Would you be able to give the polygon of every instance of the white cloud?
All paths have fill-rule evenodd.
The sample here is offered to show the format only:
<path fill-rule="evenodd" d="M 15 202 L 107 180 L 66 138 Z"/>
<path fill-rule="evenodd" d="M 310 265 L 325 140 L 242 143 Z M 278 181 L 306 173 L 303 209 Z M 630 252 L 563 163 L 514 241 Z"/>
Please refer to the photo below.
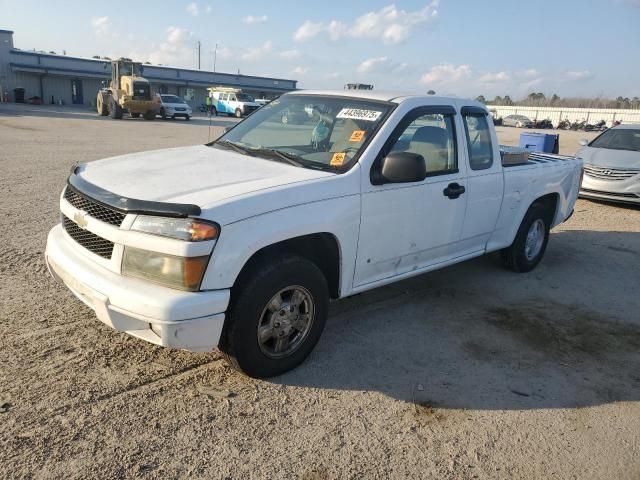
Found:
<path fill-rule="evenodd" d="M 510 73 L 503 71 L 499 72 L 488 72 L 480 76 L 478 80 L 479 83 L 485 83 L 489 84 L 502 83 L 508 82 L 511 78 Z"/>
<path fill-rule="evenodd" d="M 434 0 L 418 11 L 409 12 L 398 9 L 393 3 L 377 11 L 367 13 L 359 17 L 352 23 L 348 24 L 337 20 L 333 20 L 327 24 L 320 22 L 305 21 L 295 32 L 293 38 L 297 41 L 305 41 L 324 33 L 333 41 L 346 37 L 365 39 L 381 39 L 386 44 L 397 44 L 406 40 L 414 30 L 420 26 L 433 22 L 438 16 L 439 0 Z"/>
<path fill-rule="evenodd" d="M 294 34 L 293 38 L 297 41 L 302 41 L 310 39 L 316 36 L 326 29 L 325 25 L 321 22 L 317 23 L 307 20 L 298 28 Z"/>
<path fill-rule="evenodd" d="M 187 12 L 194 17 L 199 15 L 199 8 L 197 3 L 195 2 L 191 2 L 193 3 L 188 4 L 186 8 Z"/>
<path fill-rule="evenodd" d="M 341 73 L 337 72 L 330 72 L 324 75 L 325 80 L 326 79 L 336 79 L 341 77 L 342 75 Z"/>
<path fill-rule="evenodd" d="M 566 78 L 567 78 L 571 80 L 585 80 L 589 79 L 593 77 L 593 75 L 590 71 L 586 70 L 581 70 L 583 71 L 567 71 L 565 74 Z"/>
<path fill-rule="evenodd" d="M 243 18 L 243 23 L 251 25 L 252 24 L 256 24 L 265 23 L 269 20 L 267 15 L 257 16 L 250 15 Z"/>
<path fill-rule="evenodd" d="M 284 59 L 294 59 L 300 57 L 300 52 L 296 49 L 291 49 L 293 50 L 288 50 L 280 52 L 280 57 Z"/>
<path fill-rule="evenodd" d="M 205 11 L 208 15 L 209 14 L 213 11 L 213 7 L 211 5 L 207 5 L 205 9 Z"/>
<path fill-rule="evenodd" d="M 161 43 L 158 50 L 152 52 L 149 56 L 150 63 L 158 64 L 180 66 L 193 66 L 194 52 L 193 33 L 186 29 L 171 26 L 166 30 L 167 36 L 165 42 Z"/>
<path fill-rule="evenodd" d="M 308 73 L 309 69 L 308 67 L 296 66 L 291 72 L 292 74 L 297 75 L 305 75 Z"/>
<path fill-rule="evenodd" d="M 112 26 L 109 16 L 102 16 L 100 17 L 92 17 L 91 22 L 92 28 L 93 26 L 94 31 L 97 36 L 105 36 L 110 34 Z"/>
<path fill-rule="evenodd" d="M 370 58 L 364 61 L 356 68 L 359 73 L 367 73 L 375 71 L 379 71 L 381 69 L 387 69 L 390 63 L 388 57 L 384 56 L 382 57 Z"/>
<path fill-rule="evenodd" d="M 272 41 L 266 41 L 265 43 L 257 47 L 252 48 L 248 49 L 241 55 L 241 59 L 246 61 L 257 60 L 263 57 L 271 52 L 272 48 Z"/>
<path fill-rule="evenodd" d="M 470 78 L 471 74 L 471 69 L 469 65 L 463 65 L 455 66 L 451 64 L 441 64 L 431 68 L 430 70 L 423 74 L 420 80 L 423 84 L 430 86 L 435 85 L 440 85 L 446 83 L 453 83 Z"/>

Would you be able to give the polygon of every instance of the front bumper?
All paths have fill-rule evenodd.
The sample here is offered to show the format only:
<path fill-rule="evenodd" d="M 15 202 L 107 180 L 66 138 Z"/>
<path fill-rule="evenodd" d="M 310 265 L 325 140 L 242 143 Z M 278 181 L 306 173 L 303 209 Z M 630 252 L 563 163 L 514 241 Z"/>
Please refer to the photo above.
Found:
<path fill-rule="evenodd" d="M 640 177 L 636 175 L 627 179 L 621 180 L 608 180 L 593 178 L 585 173 L 579 194 L 580 197 L 608 201 L 637 204 L 640 204 Z"/>
<path fill-rule="evenodd" d="M 45 254 L 46 263 L 52 276 L 66 285 L 78 298 L 95 311 L 97 318 L 114 329 L 158 345 L 200 352 L 212 350 L 218 345 L 230 296 L 230 290 L 221 290 L 202 292 L 184 292 L 156 285 L 137 279 L 119 275 L 94 262 L 80 251 L 82 247 L 75 243 L 64 231 L 61 225 L 56 225 L 49 234 Z"/>
<path fill-rule="evenodd" d="M 640 196 L 634 194 L 610 192 L 581 188 L 579 193 L 579 197 L 583 198 L 600 200 L 624 203 L 640 204 Z"/>

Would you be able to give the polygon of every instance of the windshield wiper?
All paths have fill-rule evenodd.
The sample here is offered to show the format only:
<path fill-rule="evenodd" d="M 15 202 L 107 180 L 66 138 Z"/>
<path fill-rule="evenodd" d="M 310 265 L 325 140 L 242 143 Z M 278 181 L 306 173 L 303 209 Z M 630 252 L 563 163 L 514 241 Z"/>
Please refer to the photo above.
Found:
<path fill-rule="evenodd" d="M 222 140 L 224 141 L 219 141 L 214 144 L 218 145 L 222 145 L 221 146 L 230 148 L 240 153 L 251 155 L 254 150 L 236 143 L 226 140 Z"/>
<path fill-rule="evenodd" d="M 265 154 L 273 157 L 274 156 L 278 157 L 280 160 L 295 166 L 304 168 L 306 166 L 298 160 L 302 160 L 299 156 L 285 152 L 276 149 L 266 148 L 252 149 L 251 151 L 260 154 Z"/>

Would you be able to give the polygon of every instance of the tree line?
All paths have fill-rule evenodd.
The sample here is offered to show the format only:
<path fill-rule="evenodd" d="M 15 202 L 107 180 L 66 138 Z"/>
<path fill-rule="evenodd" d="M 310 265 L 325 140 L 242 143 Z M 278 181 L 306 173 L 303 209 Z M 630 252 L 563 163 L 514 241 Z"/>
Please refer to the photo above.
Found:
<path fill-rule="evenodd" d="M 594 98 L 582 97 L 571 97 L 563 98 L 555 94 L 548 96 L 540 92 L 532 92 L 526 98 L 519 100 L 513 100 L 509 95 L 503 96 L 497 96 L 491 100 L 487 99 L 484 95 L 479 95 L 476 100 L 487 105 L 542 107 L 590 108 L 617 109 L 640 109 L 640 98 L 636 96 L 631 99 L 627 97 L 620 96 L 614 99 L 599 97 Z"/>

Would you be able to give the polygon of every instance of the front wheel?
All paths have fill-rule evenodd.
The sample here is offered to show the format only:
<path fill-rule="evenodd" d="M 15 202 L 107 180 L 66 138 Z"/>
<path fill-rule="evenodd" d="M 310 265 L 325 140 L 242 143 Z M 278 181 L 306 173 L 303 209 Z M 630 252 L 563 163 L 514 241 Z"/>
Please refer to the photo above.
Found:
<path fill-rule="evenodd" d="M 143 116 L 144 119 L 149 121 L 154 120 L 156 116 L 156 112 L 152 110 L 151 110 L 144 113 Z"/>
<path fill-rule="evenodd" d="M 131 117 L 134 118 L 138 118 L 140 117 L 140 113 L 131 113 Z"/>
<path fill-rule="evenodd" d="M 326 280 L 320 269 L 312 262 L 299 256 L 289 255 L 276 260 L 268 259 L 253 267 L 234 288 L 228 316 L 224 326 L 219 347 L 233 367 L 252 377 L 265 378 L 280 375 L 298 366 L 310 354 L 320 337 L 328 315 L 329 292 Z"/>
<path fill-rule="evenodd" d="M 501 252 L 502 258 L 506 267 L 513 271 L 522 273 L 531 271 L 536 267 L 541 260 L 544 254 L 548 243 L 549 235 L 549 226 L 547 218 L 547 213 L 544 207 L 539 204 L 535 204 L 530 207 L 521 224 L 512 245 Z"/>
<path fill-rule="evenodd" d="M 235 112 L 235 117 L 237 118 L 241 118 L 242 116 L 242 111 L 240 109 L 236 109 Z"/>
<path fill-rule="evenodd" d="M 188 114 L 185 118 L 186 121 L 190 121 L 191 118 Z"/>

